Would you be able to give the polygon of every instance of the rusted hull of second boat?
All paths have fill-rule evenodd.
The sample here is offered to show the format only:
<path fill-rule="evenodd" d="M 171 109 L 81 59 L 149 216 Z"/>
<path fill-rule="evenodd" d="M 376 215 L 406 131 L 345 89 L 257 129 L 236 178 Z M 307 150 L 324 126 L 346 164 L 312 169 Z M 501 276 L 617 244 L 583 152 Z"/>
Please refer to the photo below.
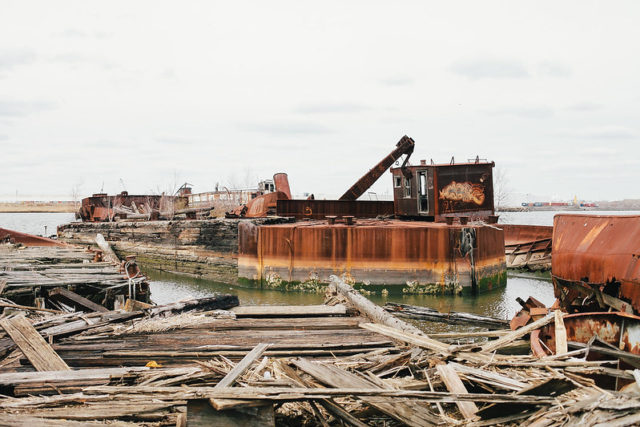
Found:
<path fill-rule="evenodd" d="M 552 275 L 554 280 L 555 294 L 565 308 L 570 310 L 580 306 L 596 305 L 605 310 L 611 307 L 623 311 L 640 311 L 640 216 L 562 215 L 555 215 L 554 222 Z"/>

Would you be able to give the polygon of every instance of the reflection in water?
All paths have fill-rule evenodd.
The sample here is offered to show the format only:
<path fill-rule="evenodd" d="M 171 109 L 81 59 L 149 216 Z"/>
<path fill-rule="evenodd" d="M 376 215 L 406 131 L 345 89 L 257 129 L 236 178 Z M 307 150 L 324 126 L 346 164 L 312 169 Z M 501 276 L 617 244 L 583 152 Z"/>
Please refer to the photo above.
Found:
<path fill-rule="evenodd" d="M 387 301 L 434 308 L 441 312 L 455 311 L 460 312 L 467 312 L 509 320 L 520 308 L 515 297 L 526 298 L 531 295 L 549 307 L 554 301 L 552 282 L 534 276 L 516 275 L 509 275 L 506 288 L 482 294 L 478 296 L 424 295 L 389 295 L 384 297 L 379 295 L 369 295 L 368 298 L 377 304 L 384 305 Z M 323 294 L 258 289 L 241 287 L 166 273 L 148 270 L 146 272 L 151 281 L 152 300 L 160 305 L 187 298 L 210 296 L 217 292 L 237 294 L 242 305 L 299 305 L 322 304 L 324 298 Z M 414 322 L 427 331 L 469 330 L 469 326 L 453 325 L 431 322 Z"/>

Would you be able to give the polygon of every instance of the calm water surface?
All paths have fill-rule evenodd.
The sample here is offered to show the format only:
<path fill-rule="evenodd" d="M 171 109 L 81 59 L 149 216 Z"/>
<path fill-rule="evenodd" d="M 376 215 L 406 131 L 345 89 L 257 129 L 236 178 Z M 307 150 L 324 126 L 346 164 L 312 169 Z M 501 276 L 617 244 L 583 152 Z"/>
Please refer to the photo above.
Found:
<path fill-rule="evenodd" d="M 441 312 L 453 311 L 470 312 L 505 319 L 512 317 L 519 308 L 516 297 L 526 298 L 531 295 L 549 306 L 554 301 L 552 284 L 548 279 L 534 275 L 530 276 L 509 273 L 506 288 L 493 291 L 474 297 L 411 295 L 368 296 L 371 300 L 379 304 L 383 304 L 388 301 L 435 308 Z M 242 304 L 295 305 L 322 304 L 323 294 L 265 290 L 245 288 L 199 279 L 153 271 L 146 271 L 151 281 L 152 299 L 158 304 L 167 303 L 186 298 L 210 296 L 217 292 L 237 294 Z M 44 234 L 45 224 L 49 235 L 55 233 L 56 226 L 74 220 L 74 214 L 56 213 L 0 213 L 0 227 L 35 234 Z M 554 216 L 558 211 L 537 211 L 533 212 L 504 212 L 500 214 L 500 223 L 540 225 L 552 225 Z M 638 211 L 572 211 L 568 213 L 584 214 L 623 215 L 640 214 Z M 430 331 L 457 329 L 447 325 L 425 322 L 420 325 Z"/>

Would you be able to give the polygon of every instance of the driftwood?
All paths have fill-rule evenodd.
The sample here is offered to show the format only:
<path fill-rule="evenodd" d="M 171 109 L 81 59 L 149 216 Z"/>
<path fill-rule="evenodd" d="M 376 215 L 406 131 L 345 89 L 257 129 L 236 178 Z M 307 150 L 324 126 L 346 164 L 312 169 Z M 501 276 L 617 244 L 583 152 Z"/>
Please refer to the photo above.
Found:
<path fill-rule="evenodd" d="M 120 260 L 108 243 L 104 238 L 102 234 L 98 233 L 96 236 L 96 243 L 103 252 L 105 259 L 114 264 L 120 264 Z"/>
<path fill-rule="evenodd" d="M 414 326 L 396 318 L 388 313 L 380 307 L 374 304 L 365 297 L 359 293 L 337 276 L 333 275 L 330 278 L 331 281 L 330 286 L 334 287 L 339 294 L 348 300 L 350 304 L 373 322 L 388 326 L 403 331 L 422 336 L 427 336 L 424 332 Z"/>
<path fill-rule="evenodd" d="M 486 316 L 482 316 L 470 313 L 455 312 L 441 313 L 434 309 L 426 307 L 419 307 L 405 304 L 389 303 L 385 304 L 384 309 L 399 316 L 424 320 L 440 322 L 451 324 L 461 324 L 491 328 L 506 328 L 510 325 L 508 320 L 499 319 Z"/>

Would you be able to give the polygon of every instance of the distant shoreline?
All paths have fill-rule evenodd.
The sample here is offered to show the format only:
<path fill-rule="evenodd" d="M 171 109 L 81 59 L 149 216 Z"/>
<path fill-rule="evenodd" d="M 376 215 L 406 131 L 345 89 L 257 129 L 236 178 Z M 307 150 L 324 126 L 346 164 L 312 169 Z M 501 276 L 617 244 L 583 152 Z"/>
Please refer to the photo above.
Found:
<path fill-rule="evenodd" d="M 70 201 L 54 201 L 50 202 L 28 201 L 22 202 L 0 202 L 0 213 L 73 213 L 77 211 L 77 203 Z"/>

